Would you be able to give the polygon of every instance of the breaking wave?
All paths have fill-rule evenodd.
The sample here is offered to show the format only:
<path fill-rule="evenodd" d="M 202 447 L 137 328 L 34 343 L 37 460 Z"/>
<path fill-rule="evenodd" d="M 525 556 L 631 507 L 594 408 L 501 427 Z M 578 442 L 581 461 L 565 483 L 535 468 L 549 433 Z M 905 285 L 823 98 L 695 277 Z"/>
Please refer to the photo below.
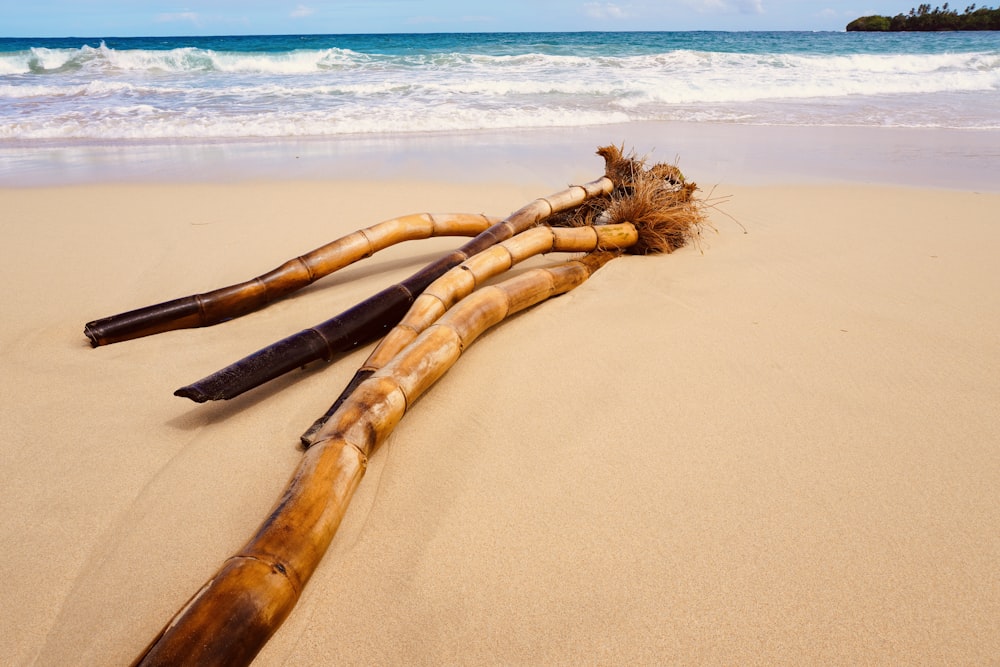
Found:
<path fill-rule="evenodd" d="M 251 48 L 232 37 L 224 48 L 177 44 L 169 48 L 112 48 L 107 43 L 0 49 L 0 139 L 159 139 L 312 136 L 365 133 L 398 133 L 604 124 L 653 120 L 995 128 L 1000 126 L 1000 50 L 987 48 L 951 49 L 936 45 L 917 52 L 903 52 L 892 42 L 885 48 L 857 49 L 851 35 L 825 39 L 839 49 L 772 48 L 721 48 L 717 39 L 690 40 L 681 46 L 592 46 L 528 44 L 517 50 L 501 40 L 490 46 L 459 35 L 432 48 L 397 46 L 387 49 L 357 47 L 292 48 L 288 38 L 253 38 L 270 46 Z"/>

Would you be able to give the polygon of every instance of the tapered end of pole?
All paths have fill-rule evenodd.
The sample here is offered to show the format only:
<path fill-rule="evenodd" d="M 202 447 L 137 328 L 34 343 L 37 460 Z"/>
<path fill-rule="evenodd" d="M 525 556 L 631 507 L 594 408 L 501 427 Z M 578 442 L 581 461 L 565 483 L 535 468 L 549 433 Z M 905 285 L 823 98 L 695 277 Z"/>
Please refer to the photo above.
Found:
<path fill-rule="evenodd" d="M 187 398 L 197 403 L 203 403 L 209 400 L 217 400 L 212 398 L 198 387 L 194 385 L 189 385 L 176 390 L 173 394 L 175 396 Z"/>
<path fill-rule="evenodd" d="M 318 432 L 319 432 L 342 401 L 339 397 L 338 401 L 322 416 L 315 421 L 309 428 L 309 429 L 300 436 L 300 443 L 303 450 L 306 450 L 316 442 Z"/>
<path fill-rule="evenodd" d="M 180 397 L 187 398 L 197 403 L 203 403 L 208 401 L 227 400 L 241 394 L 267 380 L 256 378 L 250 380 L 240 377 L 246 360 L 242 360 L 224 369 L 184 387 L 175 390 L 174 395 Z"/>
<path fill-rule="evenodd" d="M 373 374 L 374 370 L 361 368 L 357 371 L 351 380 L 324 415 L 317 419 L 306 432 L 301 435 L 300 438 L 303 450 L 307 449 L 317 442 L 319 433 L 323 426 L 328 422 L 330 418 L 361 384 Z"/>
<path fill-rule="evenodd" d="M 327 321 L 281 340 L 203 379 L 177 390 L 174 394 L 199 402 L 210 400 L 228 400 L 297 368 L 321 359 L 331 360 L 336 356 L 368 342 L 382 335 L 402 318 L 412 302 L 415 289 L 399 284 L 384 290 Z"/>
<path fill-rule="evenodd" d="M 284 339 L 242 359 L 200 380 L 176 390 L 173 394 L 200 403 L 219 400 L 229 400 L 284 374 L 318 359 L 330 358 L 331 352 L 326 340 L 314 329 L 307 329 Z"/>

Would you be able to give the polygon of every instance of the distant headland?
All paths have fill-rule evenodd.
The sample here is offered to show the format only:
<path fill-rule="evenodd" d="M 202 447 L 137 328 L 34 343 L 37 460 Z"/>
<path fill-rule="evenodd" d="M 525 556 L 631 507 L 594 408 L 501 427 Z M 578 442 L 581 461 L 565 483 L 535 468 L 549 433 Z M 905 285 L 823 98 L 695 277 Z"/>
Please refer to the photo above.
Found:
<path fill-rule="evenodd" d="M 908 14 L 899 14 L 893 17 L 875 15 L 862 17 L 851 22 L 845 27 L 848 32 L 860 31 L 879 32 L 924 31 L 977 31 L 1000 30 L 1000 8 L 976 7 L 975 3 L 965 9 L 960 15 L 957 10 L 949 9 L 949 2 L 942 6 L 931 9 L 931 4 L 922 4 L 910 10 Z"/>

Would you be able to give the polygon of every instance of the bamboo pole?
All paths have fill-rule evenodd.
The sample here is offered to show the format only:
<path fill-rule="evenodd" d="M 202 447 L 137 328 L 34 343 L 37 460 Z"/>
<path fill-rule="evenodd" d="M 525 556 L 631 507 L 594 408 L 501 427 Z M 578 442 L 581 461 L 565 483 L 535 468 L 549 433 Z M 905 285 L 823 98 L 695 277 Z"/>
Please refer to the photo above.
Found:
<path fill-rule="evenodd" d="M 514 265 L 539 254 L 550 252 L 590 252 L 596 250 L 624 249 L 637 243 L 640 233 L 631 222 L 569 228 L 557 228 L 544 225 L 532 228 L 476 254 L 458 266 L 451 269 L 432 283 L 416 298 L 407 314 L 379 343 L 328 410 L 299 438 L 306 449 L 312 445 L 319 430 L 335 411 L 360 384 L 387 363 L 456 303 L 490 279 L 508 270 Z"/>
<path fill-rule="evenodd" d="M 572 186 L 564 190 L 531 202 L 500 222 L 490 227 L 458 249 L 441 257 L 401 282 L 389 287 L 338 315 L 315 326 L 287 337 L 189 385 L 180 388 L 173 393 L 200 403 L 210 400 L 228 400 L 292 370 L 321 359 L 328 360 L 382 336 L 404 316 L 415 298 L 432 282 L 450 269 L 477 253 L 537 224 L 555 213 L 571 209 L 592 198 L 609 194 L 615 186 L 610 178 L 604 176 L 585 184 Z"/>
<path fill-rule="evenodd" d="M 246 281 L 200 294 L 180 298 L 92 321 L 86 324 L 84 332 L 94 347 L 178 329 L 209 326 L 247 314 L 314 282 L 319 279 L 390 246 L 405 241 L 444 236 L 475 236 L 497 222 L 498 218 L 477 214 L 441 214 L 419 213 L 391 219 L 352 233 L 291 260 L 268 272 Z"/>
<path fill-rule="evenodd" d="M 413 402 L 448 370 L 481 333 L 512 314 L 578 286 L 616 253 L 598 252 L 553 267 L 535 269 L 498 284 L 482 288 L 461 301 L 357 389 L 317 434 L 315 445 L 307 451 L 280 499 L 250 541 L 226 562 L 157 635 L 133 665 L 248 665 L 290 612 L 332 540 L 373 451 L 385 440 Z"/>

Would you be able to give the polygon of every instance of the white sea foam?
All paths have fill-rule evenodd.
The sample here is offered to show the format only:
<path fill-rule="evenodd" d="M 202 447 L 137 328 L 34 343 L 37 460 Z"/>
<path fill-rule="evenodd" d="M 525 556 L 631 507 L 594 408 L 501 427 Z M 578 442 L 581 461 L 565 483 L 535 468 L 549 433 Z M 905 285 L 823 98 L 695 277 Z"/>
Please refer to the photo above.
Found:
<path fill-rule="evenodd" d="M 110 48 L 104 43 L 76 48 L 36 47 L 0 55 L 0 139 L 158 139 L 314 136 L 583 125 L 651 120 L 685 120 L 826 125 L 836 124 L 1000 128 L 1000 53 L 993 51 L 908 53 L 756 53 L 685 49 L 629 54 L 487 53 L 449 52 L 365 53 L 340 47 L 262 52 L 218 51 L 193 45 L 160 50 Z"/>

